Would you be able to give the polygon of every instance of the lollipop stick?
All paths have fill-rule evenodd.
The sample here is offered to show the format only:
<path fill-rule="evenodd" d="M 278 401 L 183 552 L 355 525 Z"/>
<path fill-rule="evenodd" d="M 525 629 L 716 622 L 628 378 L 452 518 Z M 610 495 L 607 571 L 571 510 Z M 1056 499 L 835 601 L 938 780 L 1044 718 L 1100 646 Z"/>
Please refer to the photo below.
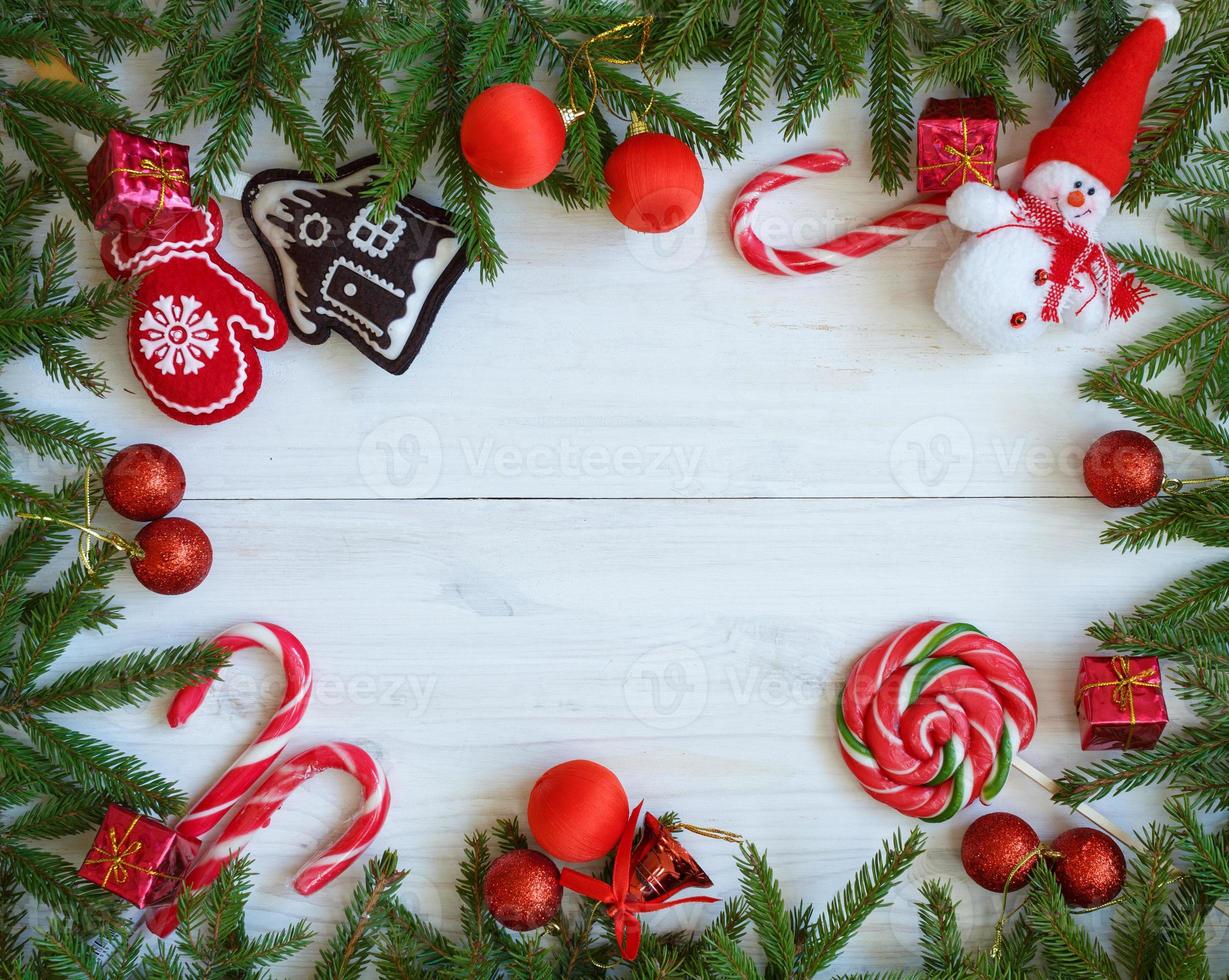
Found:
<path fill-rule="evenodd" d="M 1139 848 L 1138 842 L 1130 835 L 1107 818 L 1086 804 L 1079 804 L 1074 809 L 1108 834 L 1130 849 L 1138 852 Z M 1012 766 L 1042 787 L 1052 796 L 1060 791 L 1059 785 L 1046 774 L 1029 763 L 1017 754 L 1012 760 Z"/>
<path fill-rule="evenodd" d="M 1108 834 L 1133 851 L 1138 853 L 1140 849 L 1137 841 L 1108 819 L 1089 806 L 1081 804 L 1076 806 L 1075 810 Z M 1015 755 L 1012 760 L 1012 766 L 1042 787 L 1052 796 L 1060 791 L 1060 787 L 1055 781 L 1019 756 Z M 1229 903 L 1222 901 L 1215 903 L 1214 907 L 1223 915 L 1229 916 Z"/>

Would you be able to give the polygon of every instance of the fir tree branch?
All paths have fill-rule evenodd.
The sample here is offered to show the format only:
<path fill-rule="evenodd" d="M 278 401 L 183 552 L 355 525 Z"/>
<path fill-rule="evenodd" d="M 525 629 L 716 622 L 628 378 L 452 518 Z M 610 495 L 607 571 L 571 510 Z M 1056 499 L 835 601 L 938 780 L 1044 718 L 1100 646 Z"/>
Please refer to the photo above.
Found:
<path fill-rule="evenodd" d="M 98 662 L 67 672 L 49 684 L 31 690 L 19 697 L 0 700 L 0 715 L 93 710 L 99 711 L 140 704 L 160 695 L 215 679 L 229 660 L 229 652 L 206 641 L 195 642 L 154 651 L 137 651 L 112 660 Z"/>
<path fill-rule="evenodd" d="M 381 856 L 369 862 L 362 883 L 355 892 L 345 912 L 345 917 L 334 936 L 321 953 L 315 972 L 316 980 L 358 980 L 374 953 L 378 932 L 386 923 L 390 903 L 398 887 L 408 872 L 398 870 L 396 852 L 385 851 Z"/>
<path fill-rule="evenodd" d="M 1040 861 L 1030 877 L 1031 891 L 1024 908 L 1024 913 L 1038 938 L 1044 958 L 1051 970 L 1058 976 L 1077 976 L 1102 980 L 1119 980 L 1118 974 L 1105 950 L 1075 920 L 1063 897 L 1057 881 L 1047 864 Z"/>

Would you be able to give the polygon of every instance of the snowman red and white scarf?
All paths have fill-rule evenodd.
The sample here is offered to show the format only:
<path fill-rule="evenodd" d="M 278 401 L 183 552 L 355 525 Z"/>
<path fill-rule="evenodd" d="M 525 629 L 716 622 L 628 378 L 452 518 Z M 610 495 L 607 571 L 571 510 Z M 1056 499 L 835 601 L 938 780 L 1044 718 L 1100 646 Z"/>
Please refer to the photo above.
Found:
<path fill-rule="evenodd" d="M 1041 319 L 1046 322 L 1060 323 L 1059 309 L 1066 290 L 1077 285 L 1077 276 L 1082 273 L 1088 275 L 1097 293 L 1106 299 L 1111 318 L 1127 320 L 1139 310 L 1144 299 L 1153 294 L 1131 274 L 1123 274 L 1115 261 L 1100 243 L 1092 239 L 1087 229 L 1064 218 L 1061 212 L 1044 200 L 1022 190 L 1016 197 L 1016 224 L 1000 227 L 1023 227 L 1035 230 L 1052 249 L 1052 259 L 1045 280 L 1050 284 L 1042 308 Z"/>

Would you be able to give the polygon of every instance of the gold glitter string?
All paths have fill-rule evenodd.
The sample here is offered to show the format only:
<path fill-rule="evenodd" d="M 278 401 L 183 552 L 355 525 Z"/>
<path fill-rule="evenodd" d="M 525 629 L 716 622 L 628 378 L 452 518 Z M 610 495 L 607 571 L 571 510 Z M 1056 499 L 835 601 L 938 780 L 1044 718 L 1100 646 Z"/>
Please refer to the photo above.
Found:
<path fill-rule="evenodd" d="M 566 122 L 570 123 L 592 112 L 599 98 L 611 115 L 619 116 L 600 92 L 594 62 L 613 65 L 637 65 L 651 87 L 652 82 L 644 63 L 644 59 L 654 18 L 649 15 L 630 20 L 592 36 L 580 44 L 567 66 L 566 72 L 568 83 L 568 105 L 564 112 Z M 634 57 L 622 58 L 612 54 L 594 54 L 594 47 L 606 42 L 614 42 L 630 40 L 636 37 L 639 30 L 639 47 Z M 578 62 L 582 62 L 591 89 L 588 106 L 582 109 L 575 103 L 574 88 L 574 73 Z M 656 92 L 642 112 L 648 113 L 652 108 Z M 633 113 L 633 125 L 637 116 Z"/>
<path fill-rule="evenodd" d="M 93 511 L 91 485 L 91 468 L 87 465 L 84 475 L 84 523 L 79 523 L 66 518 L 20 511 L 16 516 L 21 519 L 48 523 L 80 531 L 78 539 L 78 555 L 82 565 L 90 576 L 95 576 L 95 569 L 90 554 L 89 539 L 95 539 L 118 549 L 132 558 L 139 559 L 144 557 L 144 551 L 136 542 L 128 540 L 117 533 L 98 529 L 93 526 Z"/>
<path fill-rule="evenodd" d="M 1030 861 L 1040 858 L 1054 859 L 1063 857 L 1062 853 L 1050 847 L 1045 843 L 1041 843 L 1022 857 L 1012 869 L 1007 877 L 1003 890 L 1002 906 L 1000 915 L 995 925 L 995 933 L 991 953 L 991 958 L 997 958 L 1001 955 L 1005 940 L 1004 931 L 1007 919 L 1022 907 L 1024 902 L 1009 914 L 1007 908 L 1012 884 L 1016 876 Z"/>
<path fill-rule="evenodd" d="M 708 838 L 733 843 L 743 843 L 743 837 L 738 834 L 716 828 L 702 827 L 686 823 L 676 822 L 666 828 L 672 832 L 682 830 Z"/>

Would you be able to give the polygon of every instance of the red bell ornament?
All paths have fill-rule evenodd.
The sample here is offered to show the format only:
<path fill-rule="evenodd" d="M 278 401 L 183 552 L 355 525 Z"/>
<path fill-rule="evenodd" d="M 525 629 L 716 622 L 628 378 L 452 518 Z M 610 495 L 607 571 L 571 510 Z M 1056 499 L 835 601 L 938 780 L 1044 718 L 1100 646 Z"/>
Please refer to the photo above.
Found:
<path fill-rule="evenodd" d="M 646 813 L 642 838 L 633 855 L 628 892 L 629 897 L 638 902 L 654 902 L 667 900 L 678 892 L 688 888 L 706 888 L 712 886 L 712 881 L 686 849 L 675 839 L 670 830 L 651 814 Z"/>
<path fill-rule="evenodd" d="M 494 186 L 515 189 L 527 188 L 541 181 L 551 174 L 562 158 L 566 136 L 566 128 L 559 108 L 544 94 L 531 86 L 514 83 L 495 85 L 479 94 L 468 106 L 461 122 L 460 139 L 462 152 L 469 164 L 478 175 Z"/>
<path fill-rule="evenodd" d="M 611 154 L 605 166 L 605 178 L 611 189 L 608 206 L 613 216 L 628 228 L 645 233 L 664 233 L 681 226 L 696 212 L 702 199 L 704 183 L 703 174 L 694 152 L 684 143 L 671 135 L 649 131 L 642 119 L 634 115 L 628 136 Z"/>

